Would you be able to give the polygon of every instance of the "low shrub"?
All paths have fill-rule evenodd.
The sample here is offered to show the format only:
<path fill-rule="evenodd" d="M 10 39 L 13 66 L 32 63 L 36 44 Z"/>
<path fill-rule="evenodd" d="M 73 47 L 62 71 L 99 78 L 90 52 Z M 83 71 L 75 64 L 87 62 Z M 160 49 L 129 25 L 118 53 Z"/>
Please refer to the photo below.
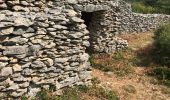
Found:
<path fill-rule="evenodd" d="M 155 75 L 156 75 L 161 79 L 166 80 L 164 79 L 169 79 L 170 81 L 170 68 L 164 67 L 158 67 L 154 69 L 154 71 Z"/>
<path fill-rule="evenodd" d="M 164 67 L 160 66 L 162 67 L 157 67 L 153 70 L 154 74 L 154 76 L 155 76 L 164 84 L 168 86 L 170 86 L 170 68 L 166 67 Z"/>
<path fill-rule="evenodd" d="M 114 59 L 118 61 L 122 61 L 126 59 L 125 58 L 123 52 L 124 51 L 120 51 L 116 53 L 114 57 Z"/>
<path fill-rule="evenodd" d="M 154 68 L 153 73 L 154 71 L 154 76 L 156 76 L 162 83 L 168 85 L 166 86 L 170 86 L 170 22 L 168 23 L 167 23 L 161 26 L 154 32 L 155 34 L 154 38 L 155 40 L 155 45 L 156 49 L 155 47 L 154 57 L 153 57 L 155 61 L 159 66 L 159 67 Z"/>
<path fill-rule="evenodd" d="M 155 32 L 155 38 L 154 36 L 156 49 L 155 51 L 156 51 L 155 55 L 157 56 L 154 57 L 156 62 L 159 64 L 166 65 L 170 65 L 170 22 L 166 24 L 165 24 L 158 28 Z"/>

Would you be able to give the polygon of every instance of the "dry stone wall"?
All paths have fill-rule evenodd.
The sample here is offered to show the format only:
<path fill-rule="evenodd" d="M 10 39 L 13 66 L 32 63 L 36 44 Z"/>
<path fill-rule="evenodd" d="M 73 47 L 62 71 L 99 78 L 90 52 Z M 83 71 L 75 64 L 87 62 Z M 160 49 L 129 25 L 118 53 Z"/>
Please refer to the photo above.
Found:
<path fill-rule="evenodd" d="M 131 13 L 133 14 L 128 14 L 130 15 L 126 17 L 128 18 L 123 18 L 121 22 L 121 26 L 120 24 L 121 27 L 120 32 L 131 33 L 137 33 L 142 32 L 151 31 L 155 29 L 164 23 L 167 23 L 165 22 L 170 21 L 170 15 L 156 14 L 145 14 Z"/>
<path fill-rule="evenodd" d="M 158 14 L 144 14 L 136 13 L 132 12 L 131 5 L 126 3 L 122 1 L 118 3 L 120 4 L 118 5 L 120 5 L 118 9 L 119 9 L 117 13 L 119 17 L 118 16 L 119 21 L 119 25 L 117 26 L 119 26 L 118 33 L 138 33 L 143 32 L 152 31 L 164 23 L 165 23 L 169 21 L 170 21 L 170 15 Z"/>
<path fill-rule="evenodd" d="M 70 86 L 82 84 L 88 84 L 91 77 L 90 74 L 91 71 L 90 64 L 88 61 L 89 55 L 85 51 L 86 47 L 90 45 L 88 41 L 89 37 L 89 33 L 87 30 L 83 20 L 79 17 L 81 13 L 73 11 L 73 7 L 63 0 L 64 1 L 56 0 L 47 2 L 42 0 L 9 0 L 0 2 L 1 7 L 0 14 L 0 76 L 0 95 L 1 99 L 8 99 L 4 97 L 10 97 L 17 98 L 23 95 L 33 96 L 42 88 L 49 89 L 52 85 L 57 90 L 67 86 Z M 43 9 L 39 6 L 47 6 Z M 35 7 L 36 11 L 34 9 Z"/>

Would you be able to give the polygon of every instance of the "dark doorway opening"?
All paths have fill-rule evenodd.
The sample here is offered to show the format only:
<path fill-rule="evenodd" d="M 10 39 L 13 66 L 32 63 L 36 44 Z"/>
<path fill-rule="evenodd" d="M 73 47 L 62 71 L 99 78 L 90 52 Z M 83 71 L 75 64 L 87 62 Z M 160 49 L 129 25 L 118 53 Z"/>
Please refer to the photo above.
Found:
<path fill-rule="evenodd" d="M 91 44 L 93 40 L 92 39 L 93 37 L 92 35 L 93 31 L 92 33 L 93 29 L 92 28 L 94 19 L 93 18 L 94 12 L 84 12 L 80 13 L 82 14 L 81 18 L 84 20 L 84 24 L 87 26 L 87 30 L 91 33 L 89 33 L 90 39 L 89 37 L 90 47 L 87 47 L 86 49 L 86 53 L 87 53 L 91 54 L 93 50 L 92 50 L 91 46 L 92 46 Z"/>
<path fill-rule="evenodd" d="M 90 24 L 92 21 L 93 12 L 82 12 L 81 15 L 82 13 L 82 17 L 81 18 L 86 22 L 84 22 L 86 25 L 88 30 L 90 31 Z"/>
<path fill-rule="evenodd" d="M 104 17 L 103 15 L 104 11 L 100 11 L 88 12 L 85 11 L 81 12 L 82 17 L 81 15 L 81 17 L 84 21 L 84 23 L 87 27 L 88 32 L 89 30 L 89 35 L 90 39 L 89 37 L 90 46 L 86 48 L 86 53 L 92 54 L 90 53 L 95 53 L 96 46 L 97 48 L 97 49 L 99 48 L 95 45 L 97 45 L 99 37 L 99 35 L 102 31 L 103 26 L 100 25 L 100 23 Z"/>

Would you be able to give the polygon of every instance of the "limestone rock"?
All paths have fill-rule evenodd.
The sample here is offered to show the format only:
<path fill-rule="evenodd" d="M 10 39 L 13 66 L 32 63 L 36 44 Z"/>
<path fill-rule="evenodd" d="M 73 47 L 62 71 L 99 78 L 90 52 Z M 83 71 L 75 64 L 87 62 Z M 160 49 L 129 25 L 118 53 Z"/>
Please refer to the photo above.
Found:
<path fill-rule="evenodd" d="M 3 54 L 6 55 L 12 55 L 10 56 L 15 55 L 19 55 L 26 54 L 28 50 L 27 47 L 21 46 L 9 46 L 9 48 L 8 46 L 4 52 L 3 50 Z"/>
<path fill-rule="evenodd" d="M 0 57 L 0 61 L 8 61 L 9 60 L 8 57 L 3 56 L 5 57 Z"/>
<path fill-rule="evenodd" d="M 2 68 L 0 72 L 0 76 L 8 76 L 13 74 L 12 67 L 5 67 L 3 68 Z"/>
<path fill-rule="evenodd" d="M 21 65 L 16 64 L 14 65 L 13 66 L 13 71 L 16 72 L 17 72 L 22 70 Z"/>
<path fill-rule="evenodd" d="M 89 60 L 89 55 L 86 53 L 80 55 L 80 60 L 84 62 Z"/>
<path fill-rule="evenodd" d="M 65 1 L 68 2 L 70 4 L 77 4 L 79 2 L 76 0 L 69 0 Z"/>
<path fill-rule="evenodd" d="M 85 21 L 77 17 L 73 17 L 72 16 L 71 21 L 79 23 L 83 23 Z"/>
<path fill-rule="evenodd" d="M 55 58 L 55 63 L 63 63 L 68 61 L 70 59 L 66 58 Z"/>
<path fill-rule="evenodd" d="M 33 46 L 29 46 L 28 49 L 27 55 L 34 55 L 34 56 L 38 54 L 38 53 L 42 47 L 39 45 L 31 45 Z"/>
<path fill-rule="evenodd" d="M 10 28 L 6 28 L 0 29 L 0 35 L 8 35 L 12 33 L 14 29 L 13 27 L 8 27 Z"/>
<path fill-rule="evenodd" d="M 19 18 L 16 18 L 14 22 L 15 24 L 15 26 L 24 26 L 28 27 L 34 23 L 32 22 L 28 19 L 26 18 L 21 18 L 23 17 Z"/>
<path fill-rule="evenodd" d="M 8 65 L 8 62 L 0 62 L 0 69 L 1 69 L 7 65 Z"/>
<path fill-rule="evenodd" d="M 47 66 L 43 63 L 44 62 L 39 61 L 34 61 L 31 65 L 31 67 L 36 68 L 42 68 Z"/>

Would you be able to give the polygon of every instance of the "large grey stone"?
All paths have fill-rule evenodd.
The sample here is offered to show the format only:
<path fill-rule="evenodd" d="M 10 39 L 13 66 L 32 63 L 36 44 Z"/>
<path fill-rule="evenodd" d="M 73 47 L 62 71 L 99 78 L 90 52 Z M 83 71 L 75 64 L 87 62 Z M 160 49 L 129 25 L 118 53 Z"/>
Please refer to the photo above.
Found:
<path fill-rule="evenodd" d="M 31 20 L 27 18 L 26 18 L 21 17 L 17 18 L 14 20 L 15 26 L 24 26 L 28 27 L 32 25 L 34 23 L 32 22 L 31 21 Z"/>
<path fill-rule="evenodd" d="M 81 38 L 84 34 L 80 32 L 74 32 L 76 33 L 71 33 L 67 36 L 70 38 L 77 38 L 75 39 Z"/>
<path fill-rule="evenodd" d="M 19 36 L 12 38 L 8 40 L 3 41 L 3 45 L 7 46 L 19 44 L 21 45 L 25 44 L 28 40 L 27 38 L 22 38 Z"/>
<path fill-rule="evenodd" d="M 22 70 L 22 69 L 21 65 L 17 64 L 14 64 L 13 66 L 13 70 L 14 72 L 18 72 Z"/>
<path fill-rule="evenodd" d="M 47 66 L 42 62 L 40 61 L 34 61 L 33 63 L 32 61 L 31 67 L 36 68 L 42 68 Z"/>
<path fill-rule="evenodd" d="M 0 27 L 0 35 L 8 35 L 12 33 L 14 29 L 13 27 L 9 27 L 7 28 L 3 28 L 1 29 Z"/>
<path fill-rule="evenodd" d="M 25 27 L 18 27 L 20 28 L 16 28 L 13 33 L 13 34 L 17 35 L 21 35 L 26 33 L 26 31 Z"/>
<path fill-rule="evenodd" d="M 68 2 L 70 4 L 77 4 L 79 2 L 76 0 L 66 0 L 66 2 Z"/>
<path fill-rule="evenodd" d="M 28 52 L 28 48 L 24 46 L 10 46 L 6 48 L 3 52 L 4 55 L 9 55 L 10 56 L 15 55 L 19 55 L 26 54 Z"/>
<path fill-rule="evenodd" d="M 32 55 L 36 56 L 42 47 L 39 45 L 31 45 L 33 46 L 29 46 L 28 49 L 27 55 L 31 56 Z"/>
<path fill-rule="evenodd" d="M 79 23 L 83 23 L 85 21 L 77 17 L 73 17 L 72 16 L 71 21 Z"/>
<path fill-rule="evenodd" d="M 8 65 L 8 62 L 0 62 L 0 69 L 1 69 L 7 65 Z"/>
<path fill-rule="evenodd" d="M 85 6 L 83 10 L 87 12 L 94 12 L 95 10 L 95 5 L 93 4 L 89 4 Z"/>
<path fill-rule="evenodd" d="M 78 55 L 80 56 L 80 60 L 83 62 L 85 62 L 89 60 L 89 55 L 86 53 Z"/>
<path fill-rule="evenodd" d="M 12 67 L 5 67 L 3 68 L 2 68 L 0 72 L 0 76 L 8 76 L 13 74 Z"/>
<path fill-rule="evenodd" d="M 63 63 L 68 61 L 70 59 L 68 58 L 55 58 L 55 63 Z"/>

